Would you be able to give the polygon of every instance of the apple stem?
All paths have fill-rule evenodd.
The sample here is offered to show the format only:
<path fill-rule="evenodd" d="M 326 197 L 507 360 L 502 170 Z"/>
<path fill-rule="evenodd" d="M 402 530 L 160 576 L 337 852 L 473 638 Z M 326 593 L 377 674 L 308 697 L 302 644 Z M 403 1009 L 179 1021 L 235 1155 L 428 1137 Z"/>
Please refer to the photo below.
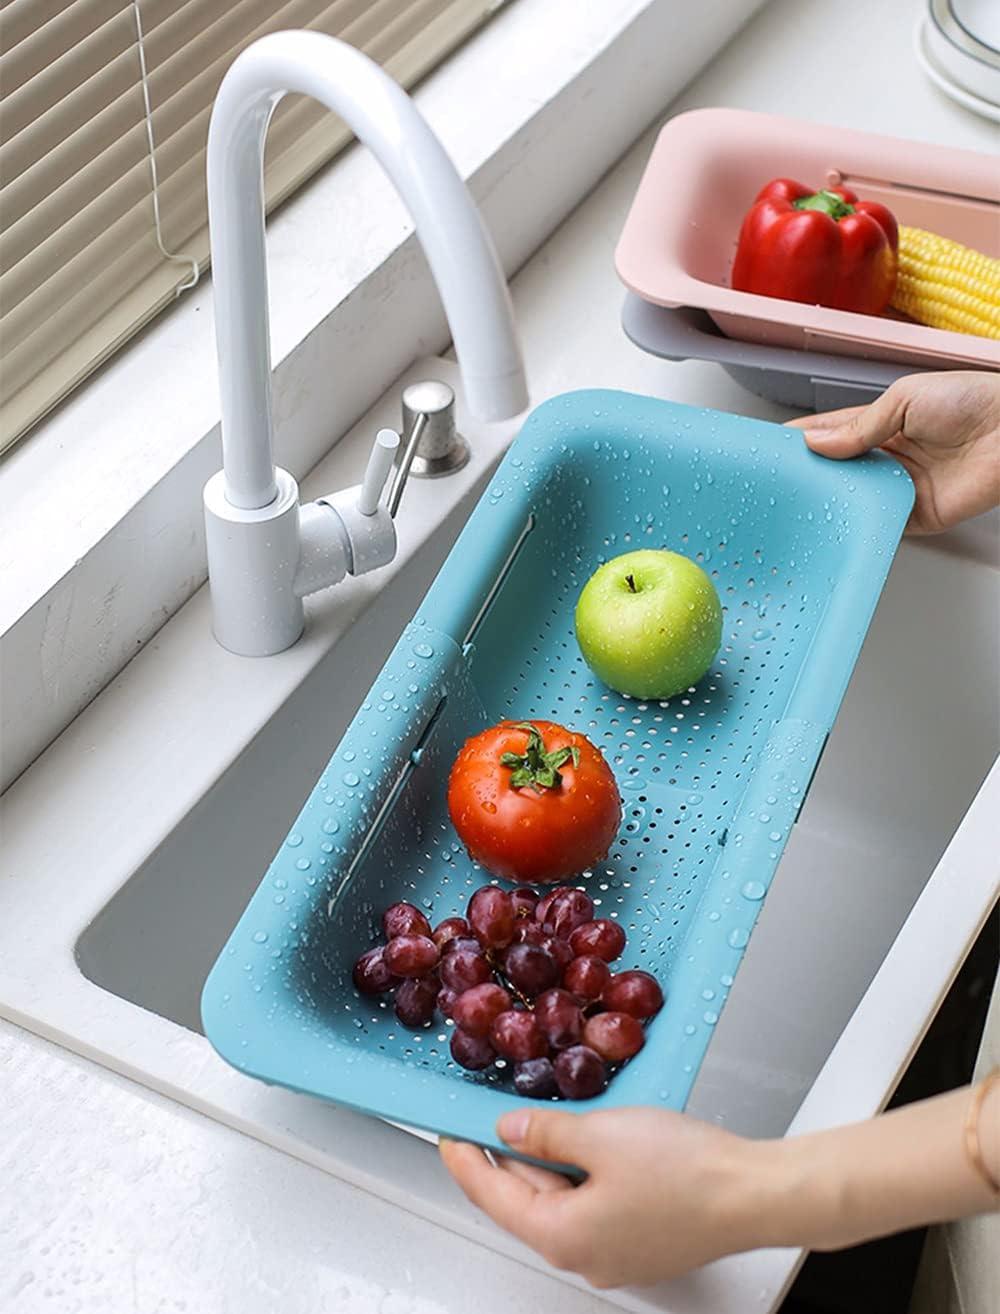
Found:
<path fill-rule="evenodd" d="M 638 592 L 633 575 L 629 573 L 626 577 L 626 581 L 628 585 L 630 592 L 634 593 Z"/>

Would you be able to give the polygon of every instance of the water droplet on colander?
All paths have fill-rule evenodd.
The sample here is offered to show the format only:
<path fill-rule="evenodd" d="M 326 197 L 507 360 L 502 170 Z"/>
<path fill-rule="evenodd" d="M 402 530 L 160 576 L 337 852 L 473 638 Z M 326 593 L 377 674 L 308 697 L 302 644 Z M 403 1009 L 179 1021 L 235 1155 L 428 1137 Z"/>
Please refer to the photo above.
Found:
<path fill-rule="evenodd" d="M 283 878 L 276 878 L 273 884 L 276 889 L 282 890 L 287 888 L 287 881 Z"/>
<path fill-rule="evenodd" d="M 744 948 L 748 942 L 748 934 L 743 928 L 736 928 L 728 935 L 728 942 L 731 947 L 736 948 Z"/>
<path fill-rule="evenodd" d="M 765 887 L 761 882 L 754 880 L 749 880 L 741 888 L 741 893 L 744 898 L 753 901 L 757 901 L 763 898 L 765 893 Z"/>
<path fill-rule="evenodd" d="M 685 1034 L 690 1035 L 688 1036 L 696 1034 L 696 1029 L 694 1025 L 689 1024 L 684 1027 Z"/>
<path fill-rule="evenodd" d="M 427 659 L 434 655 L 434 649 L 430 644 L 423 642 L 414 645 L 413 653 L 420 658 Z"/>
<path fill-rule="evenodd" d="M 761 813 L 759 817 L 759 821 L 764 824 L 770 821 L 770 814 L 766 813 Z"/>
<path fill-rule="evenodd" d="M 285 896 L 282 894 L 278 894 L 274 896 L 273 902 L 278 905 L 284 904 L 285 900 Z"/>
<path fill-rule="evenodd" d="M 360 783 L 360 778 L 355 772 L 347 772 L 343 778 L 344 782 L 347 786 L 352 788 L 356 786 Z"/>
<path fill-rule="evenodd" d="M 734 978 L 729 974 L 723 974 L 720 978 L 720 983 L 727 988 L 732 986 Z"/>
<path fill-rule="evenodd" d="M 720 912 L 712 910 L 714 911 L 709 912 L 707 916 L 709 921 L 713 922 L 717 922 L 720 918 Z"/>
<path fill-rule="evenodd" d="M 752 637 L 754 641 L 762 641 L 770 637 L 771 637 L 771 630 L 764 628 L 759 628 L 753 631 Z"/>
<path fill-rule="evenodd" d="M 713 1011 L 707 1011 L 703 1014 L 703 1018 L 706 1024 L 713 1025 L 718 1021 L 718 1013 Z"/>
<path fill-rule="evenodd" d="M 322 828 L 323 832 L 327 834 L 333 834 L 339 831 L 340 826 L 338 821 L 336 819 L 331 817 L 323 821 Z"/>
<path fill-rule="evenodd" d="M 715 991 L 709 988 L 702 991 L 702 998 L 707 1001 L 712 1001 L 715 997 Z"/>
<path fill-rule="evenodd" d="M 303 841 L 302 835 L 294 832 L 287 837 L 286 844 L 290 847 L 297 847 L 301 845 Z"/>
<path fill-rule="evenodd" d="M 310 859 L 303 857 L 297 860 L 296 867 L 300 870 L 304 871 L 309 869 L 311 865 Z"/>
<path fill-rule="evenodd" d="M 777 842 L 781 839 L 782 833 L 780 830 L 772 830 L 769 834 L 769 839 L 773 842 Z"/>
<path fill-rule="evenodd" d="M 323 853 L 328 854 L 333 852 L 334 847 L 329 841 L 325 841 L 320 846 Z"/>
<path fill-rule="evenodd" d="M 266 943 L 268 939 L 268 932 L 261 930 L 254 933 L 252 938 L 255 943 L 262 944 Z"/>

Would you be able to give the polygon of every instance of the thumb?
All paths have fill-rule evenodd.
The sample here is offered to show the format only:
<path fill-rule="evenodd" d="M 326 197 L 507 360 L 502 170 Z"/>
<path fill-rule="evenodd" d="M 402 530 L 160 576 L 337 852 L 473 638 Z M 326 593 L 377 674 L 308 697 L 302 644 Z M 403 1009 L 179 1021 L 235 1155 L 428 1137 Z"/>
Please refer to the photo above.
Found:
<path fill-rule="evenodd" d="M 505 1142 L 520 1153 L 534 1158 L 584 1167 L 584 1159 L 588 1157 L 588 1134 L 585 1126 L 588 1116 L 556 1111 L 519 1109 L 502 1115 L 497 1124 L 498 1133 Z"/>
<path fill-rule="evenodd" d="M 903 429 L 908 405 L 911 399 L 910 378 L 903 378 L 894 383 L 870 405 L 801 421 L 807 446 L 818 454 L 833 459 L 847 459 L 856 457 L 883 445 Z"/>

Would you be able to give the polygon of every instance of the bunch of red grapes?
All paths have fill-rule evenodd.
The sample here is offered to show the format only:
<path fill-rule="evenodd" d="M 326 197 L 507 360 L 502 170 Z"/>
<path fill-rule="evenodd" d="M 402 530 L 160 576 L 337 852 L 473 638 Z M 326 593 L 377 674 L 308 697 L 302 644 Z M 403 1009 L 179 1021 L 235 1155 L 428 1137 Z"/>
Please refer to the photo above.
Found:
<path fill-rule="evenodd" d="M 455 1024 L 450 1044 L 452 1058 L 466 1070 L 482 1071 L 501 1058 L 513 1064 L 513 1086 L 519 1094 L 535 1098 L 589 1099 L 606 1088 L 609 1068 L 634 1056 L 644 1046 L 644 1024 L 663 1006 L 663 992 L 653 976 L 637 969 L 613 973 L 610 966 L 625 949 L 626 934 L 618 922 L 594 917 L 594 902 L 579 888 L 560 887 L 541 895 L 526 886 L 508 892 L 490 884 L 474 891 L 465 916 L 448 917 L 433 929 L 423 912 L 408 902 L 397 902 L 384 911 L 382 924 L 387 943 L 371 948 L 357 960 L 353 973 L 354 986 L 364 995 L 395 991 L 395 1013 L 402 1024 L 412 1029 L 432 1024 L 436 1010 Z"/>

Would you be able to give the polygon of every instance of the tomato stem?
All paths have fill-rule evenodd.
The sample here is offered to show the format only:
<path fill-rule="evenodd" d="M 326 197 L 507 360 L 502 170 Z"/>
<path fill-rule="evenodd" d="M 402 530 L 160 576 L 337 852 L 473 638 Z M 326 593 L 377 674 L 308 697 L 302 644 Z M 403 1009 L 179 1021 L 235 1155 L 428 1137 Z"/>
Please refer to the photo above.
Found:
<path fill-rule="evenodd" d="M 525 754 L 505 752 L 500 757 L 501 765 L 511 769 L 510 786 L 515 789 L 531 786 L 539 792 L 547 788 L 558 787 L 563 782 L 559 768 L 571 760 L 574 767 L 579 766 L 580 752 L 576 746 L 566 746 L 547 753 L 540 732 L 532 723 L 518 723 L 516 728 L 526 731 L 529 737 Z"/>

